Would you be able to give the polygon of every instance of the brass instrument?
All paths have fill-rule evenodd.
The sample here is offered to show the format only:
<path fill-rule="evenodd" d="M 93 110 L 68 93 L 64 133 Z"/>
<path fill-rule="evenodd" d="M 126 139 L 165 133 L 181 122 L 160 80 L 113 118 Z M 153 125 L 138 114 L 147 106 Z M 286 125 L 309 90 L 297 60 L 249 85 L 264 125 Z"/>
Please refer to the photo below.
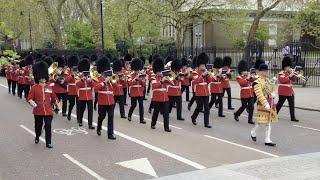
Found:
<path fill-rule="evenodd" d="M 98 79 L 100 75 L 97 70 L 97 68 L 98 67 L 94 66 L 92 67 L 91 67 L 90 71 L 90 75 L 91 79 L 95 80 L 93 81 L 98 81 Z"/>
<path fill-rule="evenodd" d="M 304 81 L 307 81 L 307 79 L 303 74 L 303 68 L 300 66 L 295 66 L 295 67 L 294 69 L 290 68 L 289 71 L 290 72 L 292 73 L 290 74 Z"/>

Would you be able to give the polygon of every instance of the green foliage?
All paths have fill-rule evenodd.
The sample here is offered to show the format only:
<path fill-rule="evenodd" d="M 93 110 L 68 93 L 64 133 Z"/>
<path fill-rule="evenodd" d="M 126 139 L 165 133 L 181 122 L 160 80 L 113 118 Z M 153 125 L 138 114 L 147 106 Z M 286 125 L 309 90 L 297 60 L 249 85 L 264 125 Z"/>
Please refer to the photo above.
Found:
<path fill-rule="evenodd" d="M 317 1 L 309 1 L 305 9 L 304 9 L 297 14 L 296 19 L 297 24 L 299 25 L 302 31 L 302 33 L 313 37 L 319 37 L 320 35 L 320 3 Z"/>
<path fill-rule="evenodd" d="M 3 55 L 6 55 L 11 57 L 15 59 L 19 59 L 20 58 L 20 54 L 19 56 L 18 53 L 12 50 L 5 50 L 4 52 L 3 50 Z"/>
<path fill-rule="evenodd" d="M 263 42 L 271 38 L 271 37 L 269 33 L 269 29 L 268 25 L 263 25 L 263 24 L 259 26 L 256 32 L 254 38 L 255 36 L 255 41 L 259 43 L 259 42 Z"/>
<path fill-rule="evenodd" d="M 75 23 L 71 25 L 67 31 L 67 42 L 66 44 L 68 49 L 84 49 L 82 48 L 89 49 L 93 49 L 95 46 L 95 40 L 92 27 L 90 25 L 79 23 Z"/>

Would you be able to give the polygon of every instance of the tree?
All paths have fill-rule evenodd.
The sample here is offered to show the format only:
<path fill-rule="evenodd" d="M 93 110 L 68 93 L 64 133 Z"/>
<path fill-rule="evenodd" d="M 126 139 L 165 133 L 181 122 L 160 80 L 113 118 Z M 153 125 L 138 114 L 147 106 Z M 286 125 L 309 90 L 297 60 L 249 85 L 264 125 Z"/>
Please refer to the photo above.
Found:
<path fill-rule="evenodd" d="M 79 23 L 75 23 L 72 25 L 67 29 L 67 42 L 66 44 L 68 49 L 83 49 L 81 48 L 88 49 L 94 49 L 95 47 L 95 38 L 93 34 L 93 30 L 91 26 L 87 24 Z"/>

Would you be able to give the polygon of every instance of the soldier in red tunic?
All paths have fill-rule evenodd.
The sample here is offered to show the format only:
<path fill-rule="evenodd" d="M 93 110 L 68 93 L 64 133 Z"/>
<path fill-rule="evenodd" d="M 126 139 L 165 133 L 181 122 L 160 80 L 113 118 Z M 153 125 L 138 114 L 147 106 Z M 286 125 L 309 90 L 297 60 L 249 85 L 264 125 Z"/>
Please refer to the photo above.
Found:
<path fill-rule="evenodd" d="M 124 96 L 123 83 L 124 85 L 127 81 L 127 78 L 122 71 L 123 64 L 122 61 L 116 59 L 113 63 L 113 70 L 112 68 L 115 78 L 116 76 L 116 81 L 117 83 L 113 86 L 113 90 L 114 94 L 115 102 L 119 104 L 120 114 L 121 118 L 126 118 L 124 104 Z"/>
<path fill-rule="evenodd" d="M 288 100 L 288 101 L 290 112 L 291 121 L 297 122 L 300 120 L 297 120 L 295 116 L 294 91 L 292 85 L 292 83 L 296 81 L 297 79 L 296 75 L 293 69 L 291 68 L 292 64 L 291 57 L 287 56 L 283 58 L 282 63 L 282 67 L 283 71 L 280 72 L 278 76 L 278 82 L 279 80 L 278 88 L 279 100 L 276 106 L 277 112 L 279 112 L 285 101 Z"/>
<path fill-rule="evenodd" d="M 19 67 L 14 61 L 13 63 L 12 70 L 11 75 L 12 73 L 12 86 L 11 91 L 13 96 L 17 95 L 16 94 L 17 85 L 19 72 Z"/>
<path fill-rule="evenodd" d="M 215 103 L 218 105 L 218 116 L 221 117 L 225 117 L 225 115 L 223 115 L 223 89 L 222 85 L 223 77 L 221 70 L 223 61 L 222 60 L 220 57 L 216 57 L 213 66 L 213 70 L 212 75 L 209 76 L 210 81 L 209 88 L 210 86 L 211 99 L 209 105 L 210 110 Z"/>
<path fill-rule="evenodd" d="M 18 92 L 17 93 L 19 98 L 22 99 L 23 88 L 24 84 L 24 78 L 23 74 L 24 74 L 25 61 L 23 60 L 21 60 L 19 64 L 18 76 L 18 80 L 17 84 L 18 88 Z"/>
<path fill-rule="evenodd" d="M 97 129 L 97 133 L 100 137 L 101 134 L 102 124 L 108 112 L 108 139 L 110 139 L 115 140 L 116 138 L 114 135 L 114 108 L 115 104 L 114 91 L 114 87 L 116 83 L 112 78 L 112 70 L 110 70 L 110 63 L 109 59 L 106 58 L 103 62 L 108 64 L 105 68 L 105 70 L 102 74 L 103 81 L 95 84 L 95 89 L 97 90 L 98 96 L 98 118 Z M 100 66 L 101 60 L 101 59 L 97 62 L 97 66 Z"/>
<path fill-rule="evenodd" d="M 253 119 L 252 121 L 253 116 L 254 106 L 254 97 L 253 93 L 252 84 L 256 79 L 250 76 L 248 71 L 249 69 L 247 61 L 243 60 L 241 60 L 238 65 L 238 71 L 239 75 L 236 79 L 241 88 L 240 94 L 241 102 L 241 106 L 234 114 L 234 119 L 237 121 L 239 121 L 239 117 L 245 109 L 248 109 L 248 123 L 250 124 L 254 124 Z"/>
<path fill-rule="evenodd" d="M 230 110 L 234 110 L 234 107 L 233 109 L 232 105 L 231 88 L 229 80 L 233 77 L 231 75 L 232 71 L 230 67 L 232 62 L 232 61 L 231 57 L 227 56 L 226 55 L 223 59 L 223 69 L 226 70 L 226 76 L 222 79 L 223 95 L 224 97 L 225 92 L 227 92 L 228 98 L 228 109 Z"/>
<path fill-rule="evenodd" d="M 69 103 L 68 111 L 67 116 L 67 118 L 70 122 L 71 118 L 71 114 L 75 104 L 77 108 L 77 101 L 78 101 L 76 85 L 75 81 L 76 81 L 75 77 L 78 70 L 77 66 L 78 66 L 79 59 L 78 56 L 74 55 L 72 56 L 70 56 L 67 63 L 69 68 L 70 68 L 70 73 L 66 76 L 65 81 L 67 84 L 67 99 Z M 75 109 L 78 110 L 78 108 Z M 78 117 L 78 112 L 77 115 Z"/>
<path fill-rule="evenodd" d="M 197 70 L 198 68 L 196 62 L 197 64 L 197 56 L 195 56 L 192 61 L 193 70 L 190 75 L 191 83 L 192 91 L 192 95 L 193 95 L 190 101 L 189 102 L 187 107 L 190 112 L 191 107 L 196 99 L 195 92 L 194 88 L 193 79 L 198 76 Z"/>
<path fill-rule="evenodd" d="M 132 56 L 130 54 L 126 54 L 124 57 L 124 64 L 123 64 L 124 66 L 123 71 L 122 71 L 125 77 L 125 79 L 122 83 L 124 94 L 124 104 L 127 105 L 127 101 L 128 89 L 128 80 L 127 82 L 129 75 L 130 77 L 130 70 L 131 72 L 130 64 L 132 60 Z"/>
<path fill-rule="evenodd" d="M 128 120 L 131 121 L 132 114 L 134 110 L 137 105 L 137 101 L 139 104 L 139 111 L 140 123 L 142 124 L 146 124 L 146 122 L 144 119 L 144 108 L 143 104 L 144 96 L 144 88 L 146 85 L 146 74 L 140 73 L 143 68 L 143 63 L 140 59 L 136 58 L 131 63 L 131 69 L 132 71 L 131 76 L 128 81 L 129 85 L 129 94 L 131 98 L 131 104 L 128 115 Z"/>
<path fill-rule="evenodd" d="M 13 69 L 11 65 L 6 65 L 5 68 L 5 73 L 7 81 L 8 88 L 8 92 L 10 95 L 11 91 L 12 79 L 12 69 Z"/>
<path fill-rule="evenodd" d="M 190 91 L 189 93 L 190 81 L 190 69 L 188 67 L 189 64 L 187 59 L 184 56 L 181 60 L 182 66 L 181 73 L 182 73 L 186 76 L 181 77 L 181 93 L 183 94 L 185 90 L 186 96 L 186 101 L 189 102 L 190 97 L 189 99 Z"/>
<path fill-rule="evenodd" d="M 183 121 L 184 119 L 182 116 L 182 102 L 181 83 L 181 79 L 182 75 L 184 76 L 185 75 L 180 73 L 182 65 L 180 61 L 181 60 L 175 59 L 177 60 L 173 60 L 171 64 L 171 70 L 175 76 L 176 77 L 171 77 L 173 78 L 172 83 L 173 81 L 173 85 L 169 85 L 168 88 L 169 106 L 169 113 L 170 113 L 175 104 L 176 106 L 177 120 L 179 120 Z"/>
<path fill-rule="evenodd" d="M 31 84 L 33 84 L 32 73 L 32 69 L 33 63 L 34 61 L 32 56 L 30 55 L 25 58 L 25 67 L 23 69 L 22 75 L 24 79 L 23 82 L 23 86 L 22 84 L 24 95 L 25 93 L 25 98 L 29 97 L 28 96 L 28 92 L 29 94 Z"/>
<path fill-rule="evenodd" d="M 36 84 L 32 86 L 31 90 L 27 98 L 27 100 L 33 108 L 33 112 L 35 121 L 35 132 L 36 136 L 35 139 L 35 143 L 38 144 L 44 122 L 45 131 L 46 147 L 48 148 L 52 148 L 51 135 L 51 125 L 53 116 L 52 109 L 52 105 L 55 105 L 59 110 L 59 104 L 58 100 L 51 87 L 47 83 L 49 79 L 48 74 L 48 66 L 45 62 L 41 61 L 33 65 L 33 74 Z"/>
<path fill-rule="evenodd" d="M 198 68 L 196 72 L 197 72 L 197 74 L 194 78 L 192 82 L 194 89 L 197 106 L 192 116 L 191 115 L 192 122 L 195 126 L 197 124 L 196 120 L 197 120 L 198 115 L 203 108 L 204 108 L 204 126 L 207 128 L 212 128 L 212 127 L 209 123 L 210 108 L 209 107 L 209 96 L 210 94 L 208 85 L 210 81 L 209 77 L 208 79 L 209 73 L 206 69 L 205 65 L 209 62 L 209 58 L 207 54 L 203 53 L 200 53 L 197 59 L 196 64 Z"/>
<path fill-rule="evenodd" d="M 163 116 L 164 126 L 164 130 L 167 132 L 171 132 L 171 130 L 169 127 L 169 100 L 167 90 L 168 85 L 173 85 L 170 81 L 168 77 L 169 76 L 163 76 L 162 72 L 164 69 L 164 61 L 162 57 L 156 56 L 153 60 L 153 65 L 152 65 L 154 73 L 156 74 L 155 78 L 156 79 L 151 82 L 152 90 L 152 106 L 154 110 L 153 110 L 151 126 L 152 129 L 155 129 L 156 123 L 158 118 L 159 112 L 161 112 Z"/>
<path fill-rule="evenodd" d="M 88 113 L 88 123 L 89 129 L 95 129 L 93 125 L 92 126 L 93 118 L 93 93 L 94 81 L 90 75 L 90 71 L 89 73 L 90 68 L 90 64 L 89 59 L 85 58 L 78 62 L 78 71 L 82 73 L 80 76 L 76 81 L 77 92 L 78 96 L 78 109 L 79 107 L 77 118 L 80 128 L 82 125 L 82 121 L 84 112 L 87 105 Z"/>

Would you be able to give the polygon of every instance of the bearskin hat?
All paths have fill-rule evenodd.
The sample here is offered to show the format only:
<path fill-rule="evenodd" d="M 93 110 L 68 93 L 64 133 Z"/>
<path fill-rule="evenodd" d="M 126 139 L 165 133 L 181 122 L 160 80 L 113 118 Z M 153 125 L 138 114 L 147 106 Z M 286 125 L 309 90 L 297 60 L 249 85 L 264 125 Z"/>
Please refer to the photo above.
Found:
<path fill-rule="evenodd" d="M 19 63 L 19 67 L 21 68 L 25 67 L 25 61 L 23 60 L 22 59 Z"/>
<path fill-rule="evenodd" d="M 151 65 L 152 64 L 153 56 L 154 55 L 150 55 L 148 59 L 149 64 Z"/>
<path fill-rule="evenodd" d="M 182 69 L 182 64 L 180 60 L 178 59 L 174 60 L 173 60 L 171 64 L 171 70 L 175 72 L 180 71 L 181 67 Z"/>
<path fill-rule="evenodd" d="M 257 59 L 254 65 L 254 66 L 255 69 L 259 69 L 260 65 L 265 63 L 266 62 L 262 59 Z"/>
<path fill-rule="evenodd" d="M 126 54 L 124 57 L 124 61 L 131 61 L 132 59 L 132 58 L 131 54 Z"/>
<path fill-rule="evenodd" d="M 77 55 L 74 55 L 70 56 L 67 62 L 68 67 L 71 68 L 74 66 L 77 66 L 79 61 L 79 59 Z"/>
<path fill-rule="evenodd" d="M 58 67 L 65 67 L 66 66 L 66 62 L 64 58 L 60 56 L 58 57 L 56 57 L 55 62 L 59 63 L 58 64 Z"/>
<path fill-rule="evenodd" d="M 143 67 L 146 63 L 146 60 L 144 56 L 141 56 L 140 59 L 143 63 Z"/>
<path fill-rule="evenodd" d="M 43 61 L 46 62 L 49 67 L 50 67 L 53 62 L 53 60 L 50 56 L 46 56 L 48 57 L 45 57 Z"/>
<path fill-rule="evenodd" d="M 113 62 L 114 58 L 110 53 L 107 53 L 106 56 L 110 61 L 110 63 Z"/>
<path fill-rule="evenodd" d="M 196 62 L 197 64 L 197 56 L 194 56 L 192 60 L 192 67 L 195 68 L 197 67 Z"/>
<path fill-rule="evenodd" d="M 131 70 L 135 71 L 139 71 L 143 69 L 143 62 L 138 58 L 136 58 L 132 60 L 131 65 Z"/>
<path fill-rule="evenodd" d="M 154 73 L 160 72 L 164 70 L 164 60 L 163 58 L 158 56 L 157 58 L 153 59 L 152 67 L 154 72 L 156 72 Z"/>
<path fill-rule="evenodd" d="M 102 73 L 107 70 L 110 70 L 110 62 L 109 58 L 108 58 L 105 56 L 104 56 L 100 58 L 96 63 L 98 73 Z"/>
<path fill-rule="evenodd" d="M 247 61 L 243 60 L 241 60 L 238 64 L 237 70 L 238 68 L 238 73 L 240 74 L 244 71 L 248 71 L 249 67 Z"/>
<path fill-rule="evenodd" d="M 78 64 L 78 70 L 79 72 L 88 71 L 90 70 L 90 63 L 89 59 L 85 58 L 84 58 L 80 60 Z"/>
<path fill-rule="evenodd" d="M 229 56 L 225 56 L 223 59 L 223 66 L 227 66 L 230 67 L 232 63 L 232 58 Z"/>
<path fill-rule="evenodd" d="M 213 68 L 219 69 L 223 67 L 223 59 L 220 57 L 216 57 L 213 64 Z"/>
<path fill-rule="evenodd" d="M 168 55 L 165 60 L 165 64 L 166 64 L 173 61 L 175 59 L 170 55 Z"/>
<path fill-rule="evenodd" d="M 208 63 L 209 61 L 209 56 L 205 53 L 200 53 L 197 58 L 196 62 L 196 66 L 198 67 L 202 64 L 204 64 L 204 65 Z"/>
<path fill-rule="evenodd" d="M 184 58 L 181 58 L 181 65 L 184 66 L 188 66 L 188 61 L 186 57 L 182 57 Z"/>
<path fill-rule="evenodd" d="M 36 83 L 39 83 L 39 80 L 42 79 L 46 79 L 47 82 L 49 80 L 48 69 L 49 68 L 47 63 L 43 61 L 40 61 L 36 63 L 33 66 L 33 73 L 34 79 Z"/>
<path fill-rule="evenodd" d="M 118 72 L 122 70 L 123 64 L 121 60 L 114 60 L 113 65 L 113 71 Z"/>
<path fill-rule="evenodd" d="M 96 54 L 92 54 L 90 57 L 90 62 L 92 63 L 97 61 L 98 60 L 98 56 Z"/>
<path fill-rule="evenodd" d="M 292 61 L 290 57 L 289 56 L 285 56 L 282 60 L 282 69 L 284 69 L 286 67 L 290 66 L 291 68 L 292 64 Z"/>
<path fill-rule="evenodd" d="M 26 56 L 25 60 L 25 64 L 26 66 L 31 65 L 33 65 L 33 60 L 34 60 L 32 56 L 31 55 L 27 55 L 29 56 Z"/>

